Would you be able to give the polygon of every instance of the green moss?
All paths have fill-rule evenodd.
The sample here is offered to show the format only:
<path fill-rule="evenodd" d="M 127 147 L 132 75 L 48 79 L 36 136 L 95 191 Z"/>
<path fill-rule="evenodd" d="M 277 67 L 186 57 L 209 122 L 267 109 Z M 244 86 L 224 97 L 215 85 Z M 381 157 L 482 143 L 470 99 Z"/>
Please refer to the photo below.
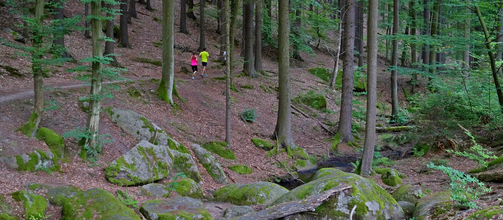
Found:
<path fill-rule="evenodd" d="M 213 219 L 209 213 L 206 209 L 198 209 L 197 208 L 196 213 L 190 213 L 183 210 L 178 210 L 172 211 L 168 213 L 164 213 L 156 214 L 159 216 L 157 220 L 176 220 L 181 219 L 188 220 L 192 220 L 201 219 L 197 217 L 202 214 L 204 220 L 211 220 Z"/>
<path fill-rule="evenodd" d="M 121 170 L 122 166 L 130 170 L 135 171 L 137 170 L 136 165 L 134 160 L 132 164 L 127 163 L 124 158 L 123 155 L 115 160 L 116 164 L 110 164 L 105 170 L 105 174 L 107 178 L 110 182 L 118 185 L 123 186 L 135 185 L 141 182 L 137 177 L 134 177 L 130 175 L 128 175 L 129 179 L 127 178 L 118 179 L 116 178 Z M 141 152 L 140 148 L 139 151 Z"/>
<path fill-rule="evenodd" d="M 469 173 L 477 173 L 482 172 L 486 170 L 492 166 L 499 165 L 497 164 L 502 164 L 503 162 L 503 156 L 500 157 L 495 159 L 487 163 L 487 167 L 482 167 L 476 168 L 472 170 L 469 171 Z"/>
<path fill-rule="evenodd" d="M 389 186 L 396 186 L 401 184 L 402 182 L 397 171 L 395 170 L 390 170 L 389 172 L 385 172 L 381 177 L 381 178 L 383 182 L 384 183 Z"/>
<path fill-rule="evenodd" d="M 330 82 L 329 81 L 331 77 L 331 74 L 327 68 L 321 68 L 317 67 L 319 68 L 313 68 L 308 70 L 311 74 L 321 79 L 326 82 Z"/>
<path fill-rule="evenodd" d="M 215 82 L 216 81 L 220 81 L 218 80 L 225 81 L 226 80 L 226 76 L 222 76 L 218 77 L 212 77 L 211 80 Z"/>
<path fill-rule="evenodd" d="M 241 88 L 246 89 L 254 89 L 254 85 L 246 84 L 248 85 L 242 85 Z"/>
<path fill-rule="evenodd" d="M 468 217 L 466 220 L 479 219 L 491 219 L 494 217 L 492 216 L 503 214 L 503 207 L 501 206 L 494 206 L 483 210 L 478 211 Z"/>
<path fill-rule="evenodd" d="M 113 112 L 111 107 L 106 107 L 105 110 L 110 116 L 114 115 L 114 112 Z"/>
<path fill-rule="evenodd" d="M 270 150 L 274 148 L 274 145 L 267 141 L 262 139 L 257 138 L 253 138 L 251 139 L 254 145 L 259 148 L 266 150 Z"/>
<path fill-rule="evenodd" d="M 26 220 L 27 219 L 34 218 L 42 216 L 45 216 L 45 211 L 47 208 L 47 202 L 45 198 L 39 195 L 22 190 L 16 192 L 12 194 L 13 199 L 17 201 L 22 201 L 25 211 Z"/>
<path fill-rule="evenodd" d="M 39 158 L 37 154 L 35 153 L 30 153 L 29 155 L 28 153 L 29 159 L 25 164 L 21 156 L 17 155 L 16 156 L 16 161 L 18 166 L 18 170 L 23 171 L 36 171 L 36 166 L 38 163 L 39 162 Z"/>
<path fill-rule="evenodd" d="M 253 173 L 253 170 L 250 168 L 244 165 L 236 165 L 228 167 L 230 169 L 240 174 L 249 174 Z"/>
<path fill-rule="evenodd" d="M 170 138 L 168 138 L 168 145 L 170 149 L 175 150 L 182 153 L 186 153 L 190 154 L 189 150 L 183 145 L 184 144 L 178 143 L 178 144 Z"/>
<path fill-rule="evenodd" d="M 64 147 L 65 149 L 64 139 L 57 133 L 47 128 L 43 127 L 39 129 L 38 130 L 36 136 L 38 140 L 44 141 L 54 154 L 56 158 L 62 158 L 64 154 Z"/>
<path fill-rule="evenodd" d="M 170 156 L 173 160 L 173 166 L 174 170 L 181 171 L 179 172 L 184 172 L 185 175 L 190 178 L 197 182 L 202 182 L 202 178 L 199 172 L 193 171 L 191 171 L 191 169 L 193 165 L 187 161 L 190 159 L 182 156 L 175 156 L 171 154 L 170 155 Z"/>
<path fill-rule="evenodd" d="M 300 167 L 305 167 L 306 165 L 306 160 L 296 160 L 295 165 L 295 166 Z"/>
<path fill-rule="evenodd" d="M 20 132 L 28 137 L 32 137 L 32 135 L 36 132 L 37 128 L 35 122 L 35 121 L 38 116 L 39 115 L 34 112 L 33 112 L 30 117 L 29 121 L 28 122 L 17 129 L 15 130 Z"/>
<path fill-rule="evenodd" d="M 202 198 L 203 196 L 203 192 L 201 188 L 199 186 L 194 180 L 187 178 L 186 178 L 176 182 L 178 184 L 174 184 L 174 189 L 180 196 L 184 196 L 194 198 Z"/>
<path fill-rule="evenodd" d="M 150 64 L 158 66 L 162 66 L 162 61 L 160 60 L 150 58 L 138 57 L 134 57 L 132 58 L 131 59 L 131 60 L 137 62 Z"/>
<path fill-rule="evenodd" d="M 314 92 L 316 91 L 311 90 L 306 93 L 301 94 L 293 99 L 292 101 L 298 103 L 302 103 L 315 109 L 320 110 L 325 109 L 327 106 L 327 102 L 325 96 L 322 94 Z"/>
<path fill-rule="evenodd" d="M 0 213 L 0 220 L 18 220 L 18 218 L 11 216 L 5 213 Z"/>
<path fill-rule="evenodd" d="M 374 168 L 373 170 L 377 173 L 382 175 L 387 172 L 389 172 L 392 170 L 389 168 Z"/>
<path fill-rule="evenodd" d="M 202 147 L 209 151 L 218 155 L 226 159 L 230 159 L 235 160 L 236 158 L 235 154 L 234 153 L 231 149 L 227 148 L 227 143 L 223 142 L 216 141 L 212 141 L 203 145 Z"/>
<path fill-rule="evenodd" d="M 152 124 L 149 120 L 143 117 L 139 118 L 144 122 L 144 126 L 143 124 L 142 128 L 148 128 L 150 133 L 154 133 L 156 130 Z"/>

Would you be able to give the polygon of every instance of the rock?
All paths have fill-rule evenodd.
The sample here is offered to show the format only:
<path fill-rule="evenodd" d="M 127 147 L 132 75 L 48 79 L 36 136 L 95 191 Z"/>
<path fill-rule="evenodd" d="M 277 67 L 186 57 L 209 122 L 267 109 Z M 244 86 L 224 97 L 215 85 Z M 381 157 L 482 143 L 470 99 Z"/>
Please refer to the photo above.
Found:
<path fill-rule="evenodd" d="M 493 182 L 502 183 L 503 181 L 503 168 L 499 168 L 497 169 L 493 169 L 481 172 L 482 173 L 474 174 L 474 178 L 475 177 L 480 180 L 486 182 Z"/>
<path fill-rule="evenodd" d="M 169 197 L 170 195 L 170 191 L 168 187 L 164 185 L 155 183 L 150 183 L 152 184 L 148 184 L 141 187 L 137 194 L 137 195 L 141 196 L 154 197 Z"/>
<path fill-rule="evenodd" d="M 398 171 L 394 170 L 395 169 L 390 169 L 390 170 L 384 173 L 381 177 L 382 182 L 389 186 L 396 186 L 401 184 L 402 182 L 400 177 Z"/>
<path fill-rule="evenodd" d="M 332 168 L 325 168 L 319 170 L 314 176 L 312 181 L 296 188 L 284 195 L 273 203 L 273 205 L 285 202 L 300 200 L 310 196 L 315 195 L 344 183 L 352 186 L 352 193 L 341 192 L 335 197 L 330 198 L 315 210 L 316 219 L 349 219 L 352 208 L 356 205 L 356 210 L 353 219 L 403 219 L 404 214 L 400 206 L 393 197 L 378 185 L 371 181 L 356 174 L 348 173 Z M 312 219 L 313 213 L 302 213 L 299 215 L 304 217 L 298 219 Z"/>
<path fill-rule="evenodd" d="M 254 145 L 259 148 L 267 151 L 272 150 L 274 147 L 274 145 L 267 141 L 262 139 L 257 138 L 253 138 L 251 139 Z"/>
<path fill-rule="evenodd" d="M 61 135 L 47 128 L 43 127 L 42 127 L 37 130 L 36 137 L 38 140 L 45 141 L 45 142 L 51 151 L 56 157 L 57 158 L 63 158 L 64 154 L 65 147 L 64 140 Z"/>
<path fill-rule="evenodd" d="M 160 180 L 168 176 L 170 167 L 172 166 L 173 162 L 170 156 L 170 152 L 166 146 L 158 145 L 154 145 L 142 139 L 142 141 L 125 154 L 111 162 L 109 166 L 106 168 L 105 173 L 107 180 L 115 184 L 123 186 L 140 185 L 140 184 L 151 183 L 155 181 Z"/>
<path fill-rule="evenodd" d="M 4 195 L 0 195 L 0 219 L 10 220 L 13 219 L 18 219 L 11 216 L 13 213 L 12 214 L 13 209 L 12 207 L 7 201 Z"/>
<path fill-rule="evenodd" d="M 25 41 L 24 37 L 17 32 L 12 30 L 13 29 L 7 28 L 6 27 L 5 32 L 12 34 L 14 40 L 18 42 L 25 43 Z"/>
<path fill-rule="evenodd" d="M 410 219 L 412 216 L 414 212 L 415 208 L 415 204 L 412 203 L 407 201 L 398 201 L 398 203 L 404 212 L 406 219 Z"/>
<path fill-rule="evenodd" d="M 22 201 L 23 207 L 24 205 L 25 214 L 25 218 L 28 219 L 36 219 L 40 217 L 41 214 L 41 216 L 45 216 L 45 212 L 47 208 L 47 200 L 43 197 L 33 193 L 22 190 L 12 193 L 12 195 L 13 199 L 17 201 Z"/>
<path fill-rule="evenodd" d="M 303 172 L 311 170 L 315 170 L 319 168 L 318 167 L 317 164 L 312 163 L 310 160 L 296 160 L 295 164 L 295 168 L 297 172 Z"/>
<path fill-rule="evenodd" d="M 403 185 L 399 187 L 392 193 L 393 198 L 397 201 L 406 201 L 415 204 L 419 201 L 418 200 L 425 196 L 425 195 L 419 186 L 405 185 Z"/>
<path fill-rule="evenodd" d="M 52 187 L 48 189 L 46 196 L 48 198 L 49 202 L 55 205 L 59 206 L 63 206 L 64 202 L 65 201 L 78 195 L 82 193 L 82 191 L 80 188 L 73 186 L 60 186 L 56 187 Z"/>
<path fill-rule="evenodd" d="M 236 165 L 228 167 L 229 169 L 234 171 L 238 173 L 243 175 L 244 174 L 249 174 L 253 173 L 253 170 L 247 166 L 243 165 Z"/>
<path fill-rule="evenodd" d="M 202 147 L 207 150 L 223 158 L 231 160 L 236 160 L 236 157 L 233 151 L 226 146 L 228 146 L 226 142 L 216 141 L 210 141 L 212 142 L 205 143 Z"/>
<path fill-rule="evenodd" d="M 190 219 L 197 220 L 202 219 L 207 220 L 211 220 L 213 219 L 209 213 L 204 207 L 201 201 L 192 198 L 184 197 L 180 197 L 171 199 L 163 200 L 150 200 L 143 203 L 139 211 L 145 216 L 147 220 L 180 219 Z"/>
<path fill-rule="evenodd" d="M 227 202 L 238 205 L 264 205 L 268 206 L 289 191 L 285 188 L 276 184 L 268 182 L 255 182 L 257 183 L 243 184 L 233 184 L 227 185 L 217 190 L 214 194 L 215 200 Z"/>
<path fill-rule="evenodd" d="M 109 192 L 105 190 L 97 188 L 93 188 L 80 193 L 70 199 L 64 200 L 62 215 L 62 219 L 82 220 L 86 219 L 103 220 L 140 220 L 140 217 L 132 210 L 119 201 L 118 199 Z"/>
<path fill-rule="evenodd" d="M 230 219 L 247 214 L 255 211 L 252 207 L 248 206 L 231 206 L 224 211 L 224 214 L 223 219 Z"/>
<path fill-rule="evenodd" d="M 179 181 L 171 183 L 172 189 L 177 192 L 180 196 L 186 197 L 197 198 L 202 198 L 203 196 L 203 192 L 202 188 L 192 179 L 186 178 Z"/>
<path fill-rule="evenodd" d="M 45 151 L 35 150 L 33 153 L 20 155 L 15 156 L 17 167 L 13 166 L 12 168 L 16 167 L 15 168 L 21 171 L 41 171 L 41 170 L 49 172 L 55 171 L 60 169 L 59 164 L 51 151 Z M 8 160 L 12 162 L 12 159 Z"/>
<path fill-rule="evenodd" d="M 222 184 L 227 184 L 228 182 L 227 178 L 221 166 L 216 160 L 214 156 L 207 150 L 203 148 L 196 144 L 192 144 L 192 150 L 199 161 L 207 171 L 213 179 L 216 182 Z"/>
<path fill-rule="evenodd" d="M 416 205 L 416 207 L 413 216 L 416 220 L 421 220 L 429 218 L 430 219 L 436 219 L 437 216 L 446 212 L 449 210 L 453 209 L 454 204 L 450 197 L 450 191 L 444 191 L 429 195 L 420 199 Z"/>
<path fill-rule="evenodd" d="M 503 205 L 499 205 L 501 206 L 496 206 L 490 207 L 486 209 L 478 211 L 466 218 L 466 220 L 472 220 L 499 219 L 503 219 Z"/>
<path fill-rule="evenodd" d="M 191 154 L 187 153 L 183 153 L 175 150 L 171 150 L 174 148 L 170 148 L 169 152 L 172 159 L 173 160 L 173 164 L 171 168 L 174 172 L 175 173 L 184 173 L 187 177 L 192 179 L 199 184 L 203 184 L 203 181 L 196 164 L 191 155 Z"/>

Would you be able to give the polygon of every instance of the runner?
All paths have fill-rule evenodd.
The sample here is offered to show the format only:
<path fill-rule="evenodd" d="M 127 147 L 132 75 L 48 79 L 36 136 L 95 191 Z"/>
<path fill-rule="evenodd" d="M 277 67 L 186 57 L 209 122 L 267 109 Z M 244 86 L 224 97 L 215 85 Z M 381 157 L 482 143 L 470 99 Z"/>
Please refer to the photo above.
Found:
<path fill-rule="evenodd" d="M 192 78 L 193 81 L 194 79 L 194 77 L 197 71 L 198 64 L 197 61 L 197 57 L 195 52 L 192 53 L 191 61 L 191 65 L 193 73 Z"/>
<path fill-rule="evenodd" d="M 206 50 L 206 48 L 203 48 L 203 50 L 199 55 L 201 58 L 202 63 L 203 67 L 203 70 L 201 74 L 201 77 L 207 77 L 206 71 L 207 61 L 208 56 L 209 58 L 209 54 Z"/>

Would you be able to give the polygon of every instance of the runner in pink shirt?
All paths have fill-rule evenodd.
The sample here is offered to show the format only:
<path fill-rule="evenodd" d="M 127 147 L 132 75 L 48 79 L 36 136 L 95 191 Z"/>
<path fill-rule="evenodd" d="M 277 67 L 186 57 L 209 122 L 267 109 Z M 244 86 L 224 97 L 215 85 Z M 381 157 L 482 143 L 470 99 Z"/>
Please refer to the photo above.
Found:
<path fill-rule="evenodd" d="M 193 73 L 192 80 L 194 79 L 195 73 L 196 75 L 198 65 L 197 60 L 197 56 L 195 55 L 197 55 L 194 51 L 192 54 L 191 61 L 191 65 Z"/>

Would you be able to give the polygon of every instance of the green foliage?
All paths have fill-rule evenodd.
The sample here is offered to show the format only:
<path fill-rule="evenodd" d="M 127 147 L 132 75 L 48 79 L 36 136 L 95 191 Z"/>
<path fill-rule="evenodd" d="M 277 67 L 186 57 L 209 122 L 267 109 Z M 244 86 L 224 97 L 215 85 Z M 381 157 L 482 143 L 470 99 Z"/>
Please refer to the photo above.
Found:
<path fill-rule="evenodd" d="M 479 145 L 475 140 L 474 136 L 465 128 L 460 125 L 459 125 L 464 132 L 470 137 L 474 145 L 470 148 L 470 152 L 465 152 L 467 151 L 462 152 L 450 150 L 447 150 L 447 152 L 455 154 L 457 156 L 461 156 L 466 157 L 477 162 L 479 166 L 486 168 L 488 165 L 486 161 L 486 160 L 491 159 L 496 159 L 497 157 L 491 154 L 493 154 L 493 153 Z"/>
<path fill-rule="evenodd" d="M 431 148 L 427 145 L 423 144 L 420 144 L 416 145 L 413 149 L 413 156 L 416 157 L 421 157 L 427 154 L 430 149 Z"/>
<path fill-rule="evenodd" d="M 404 125 L 402 124 L 407 124 L 411 118 L 411 116 L 407 109 L 404 109 L 400 108 L 397 117 L 395 119 L 390 121 L 390 123 L 394 123 Z"/>
<path fill-rule="evenodd" d="M 228 167 L 230 169 L 240 174 L 249 174 L 253 173 L 253 170 L 247 166 L 243 165 L 236 165 Z"/>
<path fill-rule="evenodd" d="M 247 109 L 245 106 L 244 111 L 240 112 L 239 115 L 243 121 L 248 122 L 252 122 L 256 121 L 257 114 L 255 113 L 255 109 Z"/>
<path fill-rule="evenodd" d="M 228 159 L 235 160 L 236 158 L 234 153 L 231 149 L 226 146 L 228 146 L 226 142 L 215 141 L 211 141 L 201 146 L 204 148 L 209 151 L 218 155 L 223 158 Z"/>
<path fill-rule="evenodd" d="M 124 191 L 118 190 L 117 193 L 117 195 L 119 199 L 124 205 L 134 207 L 136 209 L 138 209 L 138 206 L 136 204 L 140 203 L 134 199 L 134 198 L 129 195 L 127 189 L 125 193 Z"/>
<path fill-rule="evenodd" d="M 477 206 L 474 201 L 478 199 L 479 196 L 483 194 L 491 191 L 491 188 L 486 188 L 484 184 L 477 179 L 469 175 L 459 171 L 452 168 L 441 165 L 436 165 L 431 163 L 426 166 L 429 168 L 442 171 L 449 177 L 451 182 L 450 184 L 451 200 L 456 201 L 458 206 L 462 208 L 468 207 L 469 208 L 476 208 Z M 470 187 L 470 183 L 474 185 L 474 188 Z"/>
<path fill-rule="evenodd" d="M 325 82 L 329 82 L 331 78 L 331 74 L 329 69 L 325 68 L 317 67 L 318 68 L 313 68 L 308 70 L 311 74 L 325 81 Z"/>
<path fill-rule="evenodd" d="M 179 184 L 180 183 L 176 182 L 178 179 L 182 179 L 187 178 L 186 174 L 183 172 L 179 172 L 181 173 L 176 173 L 176 174 L 172 179 L 173 182 L 169 182 L 167 185 L 167 186 L 170 190 L 171 191 L 175 191 Z"/>
<path fill-rule="evenodd" d="M 82 152 L 83 157 L 87 158 L 91 163 L 96 164 L 98 157 L 102 150 L 102 146 L 109 143 L 113 142 L 109 134 L 100 135 L 96 135 L 96 143 L 94 146 L 90 146 L 88 142 L 92 136 L 92 132 L 91 132 L 86 128 L 76 127 L 74 130 L 63 133 L 63 138 L 74 138 L 80 141 L 79 143 L 82 144 L 83 151 Z"/>
<path fill-rule="evenodd" d="M 324 95 L 320 93 L 316 93 L 315 91 L 311 90 L 306 93 L 302 93 L 298 95 L 300 96 L 295 97 L 292 101 L 298 103 L 302 103 L 315 109 L 319 110 L 324 109 L 327 107 L 327 103 L 326 99 Z"/>

